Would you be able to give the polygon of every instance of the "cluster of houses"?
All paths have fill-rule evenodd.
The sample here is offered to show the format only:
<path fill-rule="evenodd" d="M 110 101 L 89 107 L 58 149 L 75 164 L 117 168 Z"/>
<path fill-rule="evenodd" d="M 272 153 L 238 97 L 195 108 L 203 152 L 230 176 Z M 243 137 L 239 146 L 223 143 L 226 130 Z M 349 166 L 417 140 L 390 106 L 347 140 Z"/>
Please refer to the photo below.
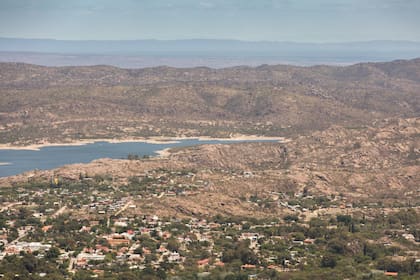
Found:
<path fill-rule="evenodd" d="M 188 252 L 189 245 L 194 242 L 205 242 L 209 257 L 195 260 L 197 267 L 202 270 L 208 270 L 226 265 L 223 261 L 223 251 L 216 250 L 215 243 L 215 238 L 224 238 L 228 240 L 238 240 L 247 241 L 250 249 L 259 255 L 261 245 L 259 241 L 265 237 L 260 233 L 242 230 L 242 224 L 209 222 L 202 219 L 192 219 L 186 224 L 187 230 L 181 231 L 177 229 L 168 230 L 173 223 L 181 222 L 176 219 L 169 221 L 162 221 L 155 215 L 144 217 L 144 226 L 131 229 L 131 220 L 126 218 L 115 220 L 112 227 L 116 229 L 124 228 L 117 233 L 105 234 L 97 237 L 97 244 L 91 248 L 84 248 L 77 256 L 72 258 L 70 270 L 85 268 L 97 270 L 102 262 L 124 263 L 135 269 L 145 267 L 148 256 L 152 256 L 150 264 L 157 269 L 164 263 L 176 264 L 182 267 L 188 257 L 183 253 Z M 303 257 L 293 250 L 293 246 L 305 246 L 313 244 L 314 240 L 307 240 L 301 241 L 291 240 L 290 259 L 286 259 L 282 265 L 277 265 L 272 257 L 266 257 L 265 261 L 271 263 L 270 268 L 280 271 L 293 271 L 296 264 L 305 261 Z M 147 237 L 155 242 L 156 248 L 149 248 L 142 243 L 142 237 Z M 260 268 L 257 264 L 245 263 L 240 268 L 244 270 L 252 270 Z M 238 236 L 225 235 L 224 230 L 226 226 L 238 231 Z M 168 241 L 174 239 L 179 246 L 177 249 L 169 248 Z M 90 231 L 90 227 L 84 227 L 80 230 Z M 277 225 L 273 224 L 261 225 L 267 227 Z"/>
<path fill-rule="evenodd" d="M 9 244 L 6 246 L 4 250 L 0 256 L 11 255 L 19 254 L 20 252 L 24 252 L 29 253 L 41 251 L 47 251 L 51 248 L 52 244 L 44 244 L 40 242 L 14 242 L 16 243 Z"/>
<path fill-rule="evenodd" d="M 82 245 L 78 247 L 77 252 L 61 250 L 58 261 L 69 263 L 68 268 L 71 272 L 81 269 L 88 269 L 100 274 L 105 264 L 125 264 L 134 269 L 141 269 L 149 265 L 155 268 L 161 268 L 165 263 L 182 268 L 192 258 L 199 270 L 207 272 L 213 268 L 222 267 L 228 264 L 223 263 L 225 251 L 216 244 L 222 240 L 229 242 L 243 241 L 258 258 L 257 262 L 240 264 L 241 270 L 256 271 L 262 267 L 279 271 L 293 271 L 301 264 L 305 264 L 308 257 L 309 246 L 315 246 L 315 239 L 296 238 L 287 233 L 281 236 L 267 236 L 261 228 L 280 227 L 282 222 L 262 222 L 262 224 L 251 226 L 244 221 L 236 222 L 219 222 L 196 218 L 185 220 L 170 218 L 161 219 L 156 215 L 146 215 L 142 217 L 131 215 L 123 216 L 125 210 L 136 207 L 133 198 L 195 195 L 202 188 L 212 186 L 209 182 L 198 180 L 194 172 L 173 172 L 161 170 L 151 172 L 138 179 L 139 184 L 146 179 L 145 188 L 138 188 L 141 192 L 123 193 L 124 185 L 118 190 L 111 186 L 101 190 L 93 188 L 84 191 L 67 187 L 34 190 L 21 188 L 17 189 L 16 201 L 10 201 L 10 207 L 5 207 L 0 211 L 11 215 L 15 219 L 6 221 L 8 229 L 0 229 L 0 256 L 0 260 L 7 255 L 17 255 L 23 252 L 31 253 L 38 252 L 37 257 L 43 257 L 48 250 L 58 245 L 49 237 L 39 243 L 30 238 L 31 233 L 39 230 L 47 234 L 54 229 L 54 225 L 45 221 L 55 219 L 68 210 L 73 214 L 66 218 L 74 219 L 74 213 L 80 213 L 84 222 L 77 231 L 93 237 L 88 246 Z M 271 191 L 267 196 L 277 205 L 297 214 L 307 214 L 308 209 L 303 206 L 305 201 L 318 199 L 310 194 L 301 193 L 291 194 Z M 18 213 L 21 208 L 29 209 L 30 216 L 40 223 L 31 225 L 21 226 L 15 225 Z M 263 248 L 266 244 L 274 244 L 280 240 L 287 245 L 281 263 L 275 253 Z M 329 197 L 326 206 L 348 209 L 354 206 L 342 198 Z M 194 244 L 199 245 L 207 254 L 198 257 L 189 255 Z M 414 235 L 404 229 L 399 235 L 409 241 L 416 242 Z M 238 176 L 245 178 L 252 178 L 258 176 L 247 170 Z M 10 228 L 16 229 L 17 237 L 9 238 Z M 328 207 L 320 204 L 314 204 L 317 209 Z M 258 203 L 258 198 L 253 201 L 249 203 Z"/>

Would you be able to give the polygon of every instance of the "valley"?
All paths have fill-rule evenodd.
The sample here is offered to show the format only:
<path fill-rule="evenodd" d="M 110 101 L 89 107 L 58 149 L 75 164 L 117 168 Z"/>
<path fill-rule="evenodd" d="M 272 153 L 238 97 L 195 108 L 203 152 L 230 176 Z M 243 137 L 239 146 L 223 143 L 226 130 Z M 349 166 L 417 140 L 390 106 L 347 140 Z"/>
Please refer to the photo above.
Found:
<path fill-rule="evenodd" d="M 228 279 L 385 279 L 396 276 L 406 279 L 417 279 L 420 272 L 420 207 L 420 123 L 419 114 L 420 64 L 418 60 L 368 63 L 343 67 L 323 66 L 306 67 L 282 66 L 239 67 L 215 70 L 208 68 L 178 69 L 165 67 L 133 70 L 105 66 L 85 67 L 42 67 L 33 65 L 6 63 L 0 64 L 0 140 L 3 147 L 24 148 L 33 145 L 76 143 L 80 141 L 139 139 L 153 141 L 178 137 L 200 137 L 211 140 L 282 138 L 280 142 L 259 141 L 242 143 L 221 142 L 185 147 L 170 147 L 157 157 L 144 157 L 134 154 L 125 158 L 104 158 L 85 163 L 70 164 L 48 170 L 33 170 L 0 179 L 1 270 L 8 280 L 19 274 L 25 279 Z"/>

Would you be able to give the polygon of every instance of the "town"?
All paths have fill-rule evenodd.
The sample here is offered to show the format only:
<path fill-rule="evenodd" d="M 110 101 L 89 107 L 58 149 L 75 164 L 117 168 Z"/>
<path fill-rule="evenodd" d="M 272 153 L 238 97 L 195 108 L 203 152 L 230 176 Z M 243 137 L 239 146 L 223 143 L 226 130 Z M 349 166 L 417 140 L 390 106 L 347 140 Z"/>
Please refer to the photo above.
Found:
<path fill-rule="evenodd" d="M 306 189 L 299 193 L 270 191 L 264 194 L 256 194 L 240 199 L 256 208 L 280 211 L 283 215 L 239 216 L 218 214 L 210 216 L 191 213 L 181 208 L 176 215 L 154 213 L 150 206 L 160 201 L 187 197 L 191 199 L 214 183 L 201 177 L 196 170 L 168 170 L 159 168 L 120 182 L 112 176 L 92 176 L 81 174 L 77 180 L 53 177 L 41 182 L 28 177 L 28 182 L 9 188 L 0 188 L 1 209 L 0 216 L 0 277 L 8 279 L 137 279 L 298 279 L 309 273 L 316 279 L 336 279 L 353 274 L 354 279 L 378 279 L 389 276 L 402 276 L 406 279 L 416 279 L 420 274 L 420 239 L 418 205 L 392 207 L 370 202 L 363 204 L 339 195 L 317 196 Z M 233 174 L 245 179 L 256 176 L 252 171 L 242 171 Z"/>

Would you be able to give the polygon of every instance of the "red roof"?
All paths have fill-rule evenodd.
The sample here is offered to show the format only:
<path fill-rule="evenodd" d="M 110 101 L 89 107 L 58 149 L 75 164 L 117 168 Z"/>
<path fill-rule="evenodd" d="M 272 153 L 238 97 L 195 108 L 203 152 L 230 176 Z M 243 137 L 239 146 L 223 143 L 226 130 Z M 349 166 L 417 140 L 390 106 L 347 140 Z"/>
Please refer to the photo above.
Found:
<path fill-rule="evenodd" d="M 197 264 L 200 265 L 207 265 L 209 263 L 209 259 L 207 259 L 209 258 L 197 261 Z"/>
<path fill-rule="evenodd" d="M 43 232 L 47 232 L 49 230 L 54 226 L 51 225 L 46 225 L 48 226 L 43 226 L 42 229 Z"/>
<path fill-rule="evenodd" d="M 249 269 L 256 268 L 256 266 L 251 264 L 245 264 L 240 267 L 243 269 Z"/>
<path fill-rule="evenodd" d="M 219 261 L 220 262 L 217 262 L 213 265 L 223 267 L 225 264 L 223 262 Z"/>
<path fill-rule="evenodd" d="M 269 269 L 274 269 L 277 267 L 274 265 L 270 265 L 266 267 Z"/>

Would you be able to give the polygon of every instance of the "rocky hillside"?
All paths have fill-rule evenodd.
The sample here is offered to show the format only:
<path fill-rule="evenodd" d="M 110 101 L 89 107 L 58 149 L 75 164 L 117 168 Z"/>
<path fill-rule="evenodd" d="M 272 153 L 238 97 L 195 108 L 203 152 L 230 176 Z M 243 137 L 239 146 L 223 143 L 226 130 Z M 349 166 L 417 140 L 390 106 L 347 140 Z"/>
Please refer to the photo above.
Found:
<path fill-rule="evenodd" d="M 418 117 L 420 110 L 420 59 L 405 61 L 396 61 L 384 63 L 365 63 L 344 67 L 322 66 L 306 67 L 284 66 L 237 67 L 216 70 L 208 68 L 179 69 L 164 67 L 131 70 L 105 66 L 81 67 L 44 67 L 26 64 L 0 63 L 0 142 L 5 143 L 24 144 L 47 141 L 60 142 L 83 138 L 142 137 L 161 135 L 172 136 L 195 136 L 202 135 L 227 137 L 233 133 L 281 136 L 295 136 L 336 125 L 347 127 L 361 127 L 371 124 L 376 120 L 394 117 Z"/>
<path fill-rule="evenodd" d="M 321 132 L 315 132 L 310 135 L 297 137 L 286 143 L 247 143 L 223 145 L 206 145 L 189 148 L 173 149 L 168 158 L 161 158 L 145 160 L 117 160 L 103 159 L 87 164 L 70 165 L 55 170 L 30 172 L 21 175 L 0 179 L 0 186 L 13 185 L 19 182 L 34 181 L 50 181 L 52 177 L 58 177 L 63 180 L 80 181 L 80 174 L 89 174 L 90 177 L 111 178 L 116 185 L 124 187 L 132 180 L 154 172 L 178 172 L 188 170 L 195 170 L 195 176 L 187 182 L 208 182 L 207 186 L 193 196 L 182 196 L 162 198 L 156 203 L 148 204 L 148 210 L 167 214 L 186 213 L 219 214 L 217 213 L 248 215 L 264 214 L 267 210 L 263 208 L 257 208 L 244 201 L 252 196 L 269 199 L 271 192 L 307 192 L 318 196 L 329 195 L 344 196 L 351 202 L 378 202 L 391 204 L 405 202 L 420 203 L 418 184 L 420 180 L 420 118 L 396 119 L 379 122 L 372 126 L 360 128 L 345 128 L 337 125 Z"/>

